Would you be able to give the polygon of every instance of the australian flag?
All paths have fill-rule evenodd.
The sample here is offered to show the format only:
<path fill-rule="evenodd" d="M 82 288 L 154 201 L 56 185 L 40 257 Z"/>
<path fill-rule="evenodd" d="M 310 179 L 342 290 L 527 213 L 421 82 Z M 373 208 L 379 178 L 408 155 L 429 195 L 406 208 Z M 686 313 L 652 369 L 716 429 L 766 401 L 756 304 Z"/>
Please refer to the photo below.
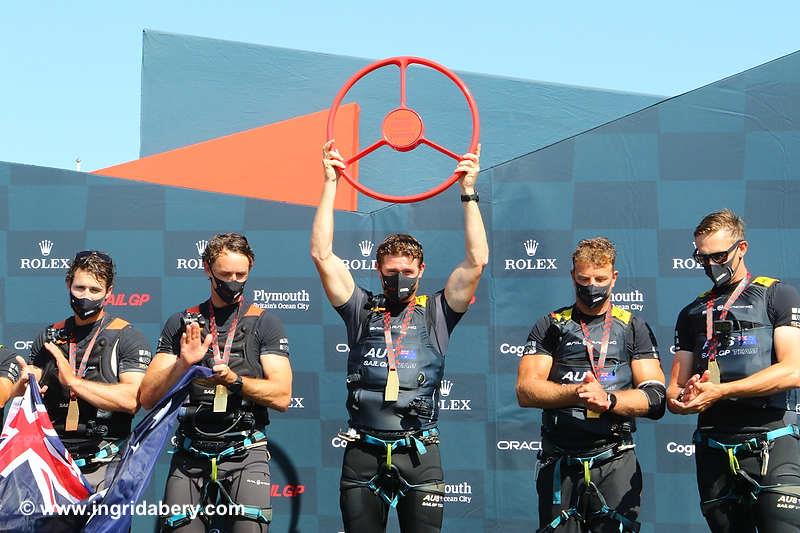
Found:
<path fill-rule="evenodd" d="M 131 524 L 132 512 L 130 506 L 138 501 L 149 482 L 156 465 L 156 460 L 173 434 L 176 421 L 181 405 L 189 393 L 192 380 L 208 378 L 212 372 L 208 367 L 192 366 L 147 415 L 135 427 L 126 447 L 122 453 L 121 461 L 102 499 L 105 509 L 128 509 L 123 513 L 110 515 L 106 513 L 92 515 L 84 529 L 86 533 L 127 531 Z"/>
<path fill-rule="evenodd" d="M 155 407 L 135 427 L 107 489 L 100 494 L 92 494 L 92 488 L 66 451 L 52 426 L 42 401 L 36 380 L 31 377 L 25 396 L 14 400 L 0 438 L 0 532 L 57 531 L 114 532 L 129 530 L 134 506 L 148 485 L 159 456 L 172 435 L 180 407 L 187 396 L 193 379 L 208 378 L 212 372 L 209 368 L 193 366 L 165 395 Z M 83 514 L 52 514 L 58 507 L 71 504 L 85 506 Z"/>
<path fill-rule="evenodd" d="M 0 437 L 0 531 L 74 531 L 74 518 L 57 514 L 57 506 L 67 506 L 87 499 L 92 492 L 92 488 L 60 441 L 45 409 L 36 380 L 31 376 L 25 395 L 14 399 Z"/>

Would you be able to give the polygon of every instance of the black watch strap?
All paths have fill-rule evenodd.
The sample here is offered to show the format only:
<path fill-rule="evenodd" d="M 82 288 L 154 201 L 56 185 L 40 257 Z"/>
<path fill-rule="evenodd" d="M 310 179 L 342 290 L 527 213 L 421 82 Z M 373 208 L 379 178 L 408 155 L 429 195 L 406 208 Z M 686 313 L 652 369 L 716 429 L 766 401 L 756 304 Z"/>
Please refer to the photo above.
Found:
<path fill-rule="evenodd" d="M 613 411 L 617 404 L 617 396 L 613 393 L 608 393 L 608 400 L 610 404 L 608 409 L 607 412 L 613 412 Z"/>
<path fill-rule="evenodd" d="M 471 194 L 462 194 L 460 198 L 461 198 L 461 202 L 465 202 L 474 201 L 479 204 L 479 196 L 476 192 Z"/>
<path fill-rule="evenodd" d="M 232 392 L 237 393 L 241 392 L 243 385 L 243 381 L 242 376 L 239 375 L 233 383 L 228 386 L 228 389 Z"/>

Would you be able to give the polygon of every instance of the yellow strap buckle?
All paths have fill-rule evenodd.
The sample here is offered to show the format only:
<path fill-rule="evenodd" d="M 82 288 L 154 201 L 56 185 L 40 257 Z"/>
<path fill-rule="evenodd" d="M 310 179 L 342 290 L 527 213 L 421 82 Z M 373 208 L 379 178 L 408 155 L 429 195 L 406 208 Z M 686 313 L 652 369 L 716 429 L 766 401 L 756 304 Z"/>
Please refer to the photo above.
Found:
<path fill-rule="evenodd" d="M 731 469 L 734 474 L 738 473 L 740 466 L 738 460 L 735 455 L 733 447 L 727 449 L 729 460 L 729 464 Z"/>
<path fill-rule="evenodd" d="M 584 475 L 584 482 L 587 486 L 589 484 L 591 480 L 590 469 L 590 461 L 583 461 Z"/>
<path fill-rule="evenodd" d="M 392 446 L 391 444 L 387 444 L 386 463 L 386 467 L 391 467 L 392 463 Z"/>
<path fill-rule="evenodd" d="M 218 474 L 217 463 L 217 458 L 212 456 L 211 461 L 211 473 L 210 477 L 212 481 L 217 481 Z"/>

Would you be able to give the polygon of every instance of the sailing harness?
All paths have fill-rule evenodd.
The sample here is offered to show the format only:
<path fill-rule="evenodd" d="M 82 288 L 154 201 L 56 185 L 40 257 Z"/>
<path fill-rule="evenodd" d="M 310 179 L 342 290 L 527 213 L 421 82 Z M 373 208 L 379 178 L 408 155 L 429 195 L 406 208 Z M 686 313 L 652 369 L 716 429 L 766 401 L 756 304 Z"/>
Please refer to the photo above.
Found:
<path fill-rule="evenodd" d="M 346 478 L 341 478 L 341 490 L 347 490 L 357 488 L 367 488 L 384 501 L 392 508 L 396 507 L 400 499 L 411 491 L 424 492 L 442 497 L 444 493 L 444 481 L 411 484 L 401 475 L 397 466 L 392 463 L 392 454 L 395 449 L 409 449 L 414 451 L 419 455 L 427 454 L 426 445 L 439 444 L 439 434 L 438 429 L 434 428 L 406 435 L 401 438 L 386 440 L 352 428 L 345 432 L 340 432 L 338 436 L 349 443 L 359 441 L 368 445 L 379 447 L 385 450 L 385 461 L 380 465 L 376 474 L 366 481 Z"/>
<path fill-rule="evenodd" d="M 204 481 L 195 513 L 184 513 L 174 514 L 164 519 L 164 523 L 168 528 L 177 529 L 191 522 L 196 515 L 208 526 L 209 517 L 203 511 L 209 505 L 228 505 L 230 509 L 237 508 L 237 517 L 242 517 L 259 523 L 268 524 L 272 521 L 272 507 L 264 509 L 254 506 L 239 504 L 235 502 L 228 491 L 218 477 L 218 464 L 230 457 L 239 455 L 248 450 L 267 445 L 268 441 L 265 434 L 260 431 L 238 432 L 240 437 L 247 432 L 247 436 L 233 445 L 227 447 L 218 452 L 209 452 L 203 441 L 194 440 L 188 437 L 179 438 L 177 444 L 179 449 L 195 457 L 208 459 L 211 465 L 210 474 Z M 225 437 L 234 435 L 227 433 Z M 216 495 L 212 492 L 216 488 Z"/>
<path fill-rule="evenodd" d="M 696 431 L 692 439 L 695 444 L 722 451 L 727 455 L 731 474 L 736 482 L 725 496 L 701 502 L 701 506 L 704 512 L 709 508 L 731 501 L 743 504 L 753 504 L 763 492 L 795 497 L 800 497 L 800 485 L 786 484 L 763 485 L 754 480 L 745 470 L 740 467 L 737 455 L 742 454 L 759 454 L 761 458 L 761 478 L 766 477 L 768 469 L 770 452 L 773 440 L 790 436 L 800 440 L 800 429 L 796 424 L 787 426 L 764 433 L 739 443 L 731 444 L 726 444 L 701 434 Z"/>
<path fill-rule="evenodd" d="M 606 462 L 618 457 L 623 453 L 633 449 L 635 445 L 631 442 L 623 442 L 594 454 L 583 456 L 571 455 L 562 450 L 557 448 L 545 456 L 540 454 L 541 466 L 545 466 L 555 461 L 553 477 L 553 506 L 560 506 L 562 502 L 561 491 L 562 480 L 561 473 L 563 467 L 581 466 L 583 473 L 583 478 L 578 488 L 574 503 L 568 510 L 563 510 L 547 525 L 537 530 L 537 533 L 548 533 L 554 531 L 561 525 L 570 520 L 574 520 L 585 525 L 600 518 L 606 517 L 619 522 L 619 532 L 627 531 L 638 532 L 641 526 L 639 522 L 630 519 L 609 506 L 604 496 L 591 478 L 591 468 L 595 465 Z M 599 510 L 592 512 L 590 506 L 592 495 L 600 504 Z"/>

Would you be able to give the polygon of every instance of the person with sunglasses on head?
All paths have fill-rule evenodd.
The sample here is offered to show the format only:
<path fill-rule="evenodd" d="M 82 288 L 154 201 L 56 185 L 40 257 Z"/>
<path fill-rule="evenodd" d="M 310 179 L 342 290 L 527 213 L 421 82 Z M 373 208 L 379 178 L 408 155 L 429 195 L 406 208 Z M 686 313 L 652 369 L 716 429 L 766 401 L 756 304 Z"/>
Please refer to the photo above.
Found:
<path fill-rule="evenodd" d="M 612 242 L 603 236 L 578 242 L 572 257 L 575 301 L 540 318 L 531 329 L 519 366 L 516 392 L 520 407 L 542 409 L 542 447 L 539 457 L 536 485 L 539 501 L 539 532 L 602 532 L 637 531 L 642 487 L 642 474 L 634 449 L 633 437 L 637 416 L 658 420 L 665 412 L 665 380 L 654 335 L 645 320 L 613 304 L 612 295 L 618 276 L 615 266 L 616 251 Z"/>
<path fill-rule="evenodd" d="M 143 407 L 152 408 L 192 365 L 206 366 L 214 371 L 209 380 L 195 380 L 190 391 L 188 402 L 181 410 L 176 437 L 177 449 L 172 458 L 163 501 L 168 505 L 199 505 L 199 515 L 184 513 L 161 517 L 159 527 L 161 531 L 177 530 L 183 533 L 200 531 L 267 532 L 271 520 L 269 455 L 265 431 L 269 422 L 268 409 L 287 411 L 290 402 L 292 378 L 288 341 L 281 320 L 253 304 L 245 303 L 244 288 L 256 257 L 246 238 L 237 232 L 214 235 L 202 255 L 204 269 L 210 284 L 210 297 L 200 304 L 172 315 L 164 325 L 153 361 L 141 387 L 140 397 Z M 203 510 L 213 505 L 227 505 L 227 512 L 207 516 Z"/>
<path fill-rule="evenodd" d="M 668 409 L 677 414 L 699 414 L 694 438 L 697 479 L 702 512 L 711 530 L 717 532 L 800 532 L 800 432 L 798 428 L 798 388 L 800 384 L 800 296 L 795 288 L 770 277 L 752 275 L 744 262 L 749 248 L 742 219 L 727 208 L 705 216 L 695 228 L 695 260 L 702 265 L 713 286 L 684 308 L 678 316 L 675 334 L 675 354 L 668 393 Z"/>
<path fill-rule="evenodd" d="M 43 400 L 52 423 L 61 440 L 87 479 L 96 490 L 106 488 L 118 463 L 118 456 L 131 432 L 131 423 L 139 407 L 138 390 L 151 359 L 151 347 L 143 334 L 125 319 L 113 315 L 105 310 L 105 303 L 113 288 L 115 269 L 111 257 L 102 252 L 92 250 L 77 253 L 66 274 L 66 283 L 72 316 L 48 326 L 33 342 L 28 362 L 17 357 L 18 375 L 13 394 L 22 395 L 32 373 L 42 385 Z"/>

